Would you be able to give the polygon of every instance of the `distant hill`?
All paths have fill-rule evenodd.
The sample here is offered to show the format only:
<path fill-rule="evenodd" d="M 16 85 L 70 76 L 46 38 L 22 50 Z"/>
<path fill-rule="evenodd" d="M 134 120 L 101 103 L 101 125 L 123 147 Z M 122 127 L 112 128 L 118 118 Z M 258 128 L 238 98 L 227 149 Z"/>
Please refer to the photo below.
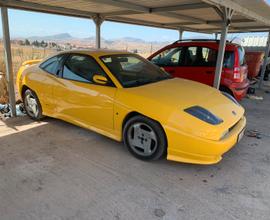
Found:
<path fill-rule="evenodd" d="M 45 36 L 31 36 L 27 38 L 30 41 L 36 41 L 34 40 L 40 41 L 44 40 L 45 41 L 58 41 L 71 40 L 75 38 L 73 37 L 68 33 L 60 33 L 60 34 Z"/>
<path fill-rule="evenodd" d="M 68 41 L 72 40 L 79 41 L 77 40 L 84 41 L 95 41 L 95 37 L 93 36 L 85 38 L 80 38 L 74 37 L 68 33 L 59 33 L 59 34 L 44 36 L 34 36 L 26 37 L 28 40 L 33 41 L 37 40 L 38 41 Z M 156 43 L 158 44 L 162 42 L 149 42 L 139 38 L 129 37 L 122 37 L 124 38 L 108 39 L 101 38 L 101 41 L 103 41 L 107 43 L 112 43 L 116 41 L 120 42 L 139 43 Z M 162 43 L 164 43 L 163 41 Z"/>
<path fill-rule="evenodd" d="M 102 48 L 132 51 L 130 52 L 136 51 L 141 54 L 146 54 L 145 56 L 150 54 L 164 46 L 172 42 L 165 42 L 151 41 L 153 42 L 143 40 L 143 39 L 131 37 L 121 37 L 123 38 L 111 39 L 107 39 L 101 38 L 101 42 Z M 68 43 L 74 45 L 78 48 L 94 48 L 95 46 L 95 36 L 91 36 L 86 38 L 78 38 L 73 36 L 68 33 L 60 33 L 60 34 L 45 36 L 32 36 L 24 38 L 17 38 L 13 40 L 23 40 L 27 39 L 31 42 L 36 41 L 54 42 L 60 45 L 66 44 Z"/>
<path fill-rule="evenodd" d="M 146 41 L 142 39 L 130 37 L 125 37 L 121 38 L 115 40 L 127 42 L 141 43 L 145 43 Z"/>

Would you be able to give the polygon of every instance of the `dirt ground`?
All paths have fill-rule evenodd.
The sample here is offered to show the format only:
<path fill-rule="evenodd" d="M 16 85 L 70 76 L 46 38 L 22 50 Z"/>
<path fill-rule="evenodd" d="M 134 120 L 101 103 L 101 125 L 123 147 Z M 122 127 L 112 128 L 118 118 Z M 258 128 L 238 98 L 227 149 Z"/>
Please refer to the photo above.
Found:
<path fill-rule="evenodd" d="M 263 220 L 269 219 L 270 211 L 270 93 L 260 92 L 264 97 L 264 101 L 246 99 L 241 103 L 245 106 L 248 120 L 247 130 L 258 130 L 260 134 L 259 138 L 245 136 L 241 142 L 225 155 L 222 161 L 215 165 L 205 166 L 177 163 L 164 160 L 153 162 L 145 162 L 138 160 L 131 156 L 122 144 L 92 132 L 58 120 L 48 118 L 40 123 L 34 122 L 26 117 L 15 118 L 0 122 L 0 220 L 34 220 L 113 219 L 180 219 L 184 220 L 199 219 L 216 219 L 220 220 L 237 219 L 250 219 Z"/>

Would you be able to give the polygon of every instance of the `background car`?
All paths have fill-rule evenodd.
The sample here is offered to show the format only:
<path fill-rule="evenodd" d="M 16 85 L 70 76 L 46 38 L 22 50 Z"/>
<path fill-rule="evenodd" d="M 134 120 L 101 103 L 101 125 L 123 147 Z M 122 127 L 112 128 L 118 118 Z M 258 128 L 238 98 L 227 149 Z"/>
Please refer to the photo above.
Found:
<path fill-rule="evenodd" d="M 212 86 L 214 82 L 215 69 L 219 45 L 219 41 L 215 40 L 185 40 L 177 41 L 163 48 L 151 55 L 148 59 L 153 63 L 163 68 L 174 77 L 178 77 L 196 81 Z M 246 95 L 249 85 L 249 81 L 247 78 L 247 66 L 244 58 L 245 54 L 244 48 L 237 44 L 227 42 L 225 51 L 222 74 L 220 88 L 220 90 L 228 93 L 235 97 L 237 100 L 241 100 Z"/>
<path fill-rule="evenodd" d="M 94 131 L 119 141 L 123 141 L 129 150 L 135 157 L 145 160 L 159 159 L 166 155 L 168 160 L 172 160 L 192 163 L 209 164 L 216 163 L 221 160 L 221 156 L 239 141 L 243 135 L 245 124 L 244 110 L 235 99 L 227 94 L 223 95 L 217 90 L 203 84 L 183 79 L 173 78 L 167 73 L 140 56 L 131 53 L 103 51 L 74 51 L 60 53 L 42 61 L 31 61 L 25 62 L 18 72 L 17 81 L 18 90 L 22 97 L 28 115 L 35 120 L 39 120 L 46 116 L 55 117 Z"/>

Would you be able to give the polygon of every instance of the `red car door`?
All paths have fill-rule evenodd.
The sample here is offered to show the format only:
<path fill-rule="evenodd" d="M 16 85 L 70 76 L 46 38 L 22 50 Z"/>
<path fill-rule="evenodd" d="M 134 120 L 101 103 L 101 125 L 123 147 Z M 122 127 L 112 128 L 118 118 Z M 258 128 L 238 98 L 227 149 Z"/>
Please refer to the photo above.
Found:
<path fill-rule="evenodd" d="M 182 74 L 181 72 L 182 77 L 188 79 L 202 83 L 212 86 L 213 85 L 215 68 L 216 58 L 216 51 L 212 49 L 205 47 L 195 46 L 185 47 L 185 59 L 184 64 L 181 69 Z"/>
<path fill-rule="evenodd" d="M 170 48 L 162 50 L 162 51 L 154 56 L 151 60 L 151 62 L 159 66 L 160 67 L 164 68 L 165 71 L 169 73 L 173 76 L 177 77 L 181 77 L 183 78 L 181 74 L 183 72 L 181 71 L 184 60 L 184 51 L 183 47 L 172 47 L 174 48 Z"/>
<path fill-rule="evenodd" d="M 170 74 L 175 77 L 183 78 L 199 82 L 212 86 L 213 85 L 216 60 L 216 56 L 217 54 L 216 50 L 210 48 L 197 46 L 187 46 L 185 47 L 175 47 L 163 50 L 153 57 L 151 60 L 153 63 L 165 69 Z"/>

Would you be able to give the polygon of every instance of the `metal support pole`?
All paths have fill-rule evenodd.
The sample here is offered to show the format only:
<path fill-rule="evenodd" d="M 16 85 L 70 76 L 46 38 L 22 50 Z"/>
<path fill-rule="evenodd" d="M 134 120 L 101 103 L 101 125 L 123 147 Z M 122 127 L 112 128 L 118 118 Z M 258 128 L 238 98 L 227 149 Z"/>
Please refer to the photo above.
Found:
<path fill-rule="evenodd" d="M 6 74 L 8 86 L 9 102 L 11 110 L 11 116 L 14 117 L 16 116 L 16 101 L 14 87 L 13 73 L 12 62 L 11 49 L 10 38 L 9 27 L 8 16 L 8 12 L 6 7 L 1 7 L 2 28 L 3 32 L 3 40 L 5 56 Z"/>
<path fill-rule="evenodd" d="M 177 30 L 179 31 L 179 40 L 182 40 L 183 39 L 183 35 L 184 31 L 181 29 Z"/>
<path fill-rule="evenodd" d="M 226 44 L 226 40 L 229 27 L 233 11 L 230 9 L 226 8 L 222 8 L 223 19 L 223 23 L 222 28 L 220 39 L 217 60 L 215 72 L 214 84 L 213 86 L 217 89 L 219 89 L 222 71 L 223 65 L 224 56 Z"/>
<path fill-rule="evenodd" d="M 264 60 L 263 65 L 261 69 L 261 74 L 259 75 L 261 75 L 259 84 L 259 88 L 262 88 L 263 84 L 263 82 L 265 74 L 267 63 L 268 58 L 270 50 L 270 32 L 268 32 L 268 37 L 267 44 L 265 49 Z"/>
<path fill-rule="evenodd" d="M 103 22 L 105 20 L 98 15 L 97 15 L 93 17 L 93 20 L 96 26 L 96 49 L 100 49 L 101 47 L 101 25 Z"/>

